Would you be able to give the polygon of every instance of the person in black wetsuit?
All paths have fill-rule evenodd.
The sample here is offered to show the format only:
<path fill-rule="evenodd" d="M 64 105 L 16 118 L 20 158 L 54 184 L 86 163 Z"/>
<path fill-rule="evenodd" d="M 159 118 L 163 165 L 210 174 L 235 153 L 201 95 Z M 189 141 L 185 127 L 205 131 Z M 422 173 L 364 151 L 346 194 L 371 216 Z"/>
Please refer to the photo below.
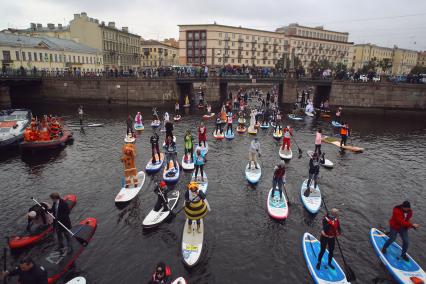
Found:
<path fill-rule="evenodd" d="M 126 135 L 130 133 L 132 133 L 132 137 L 133 135 L 133 121 L 130 115 L 128 115 L 128 117 L 126 121 L 126 125 L 127 127 L 126 131 Z"/>
<path fill-rule="evenodd" d="M 334 270 L 336 268 L 332 264 L 334 249 L 335 245 L 336 237 L 341 235 L 341 229 L 338 217 L 338 209 L 334 208 L 322 219 L 323 229 L 321 232 L 320 242 L 321 244 L 321 248 L 320 252 L 318 256 L 318 261 L 316 267 L 318 271 L 321 267 L 321 261 L 327 247 L 328 246 L 329 255 L 328 256 L 328 267 Z"/>
<path fill-rule="evenodd" d="M 313 178 L 314 182 L 314 187 L 316 190 L 319 171 L 320 165 L 319 161 L 319 157 L 317 152 L 314 152 L 311 159 L 310 158 L 309 167 L 309 176 L 307 184 L 307 188 L 304 193 L 304 196 L 309 197 L 310 193 L 310 185 Z"/>
<path fill-rule="evenodd" d="M 24 257 L 20 262 L 19 266 L 10 271 L 7 270 L 2 272 L 0 279 L 9 276 L 18 276 L 20 280 L 18 280 L 20 284 L 48 284 L 48 279 L 47 272 L 44 267 L 37 264 L 29 257 Z"/>
<path fill-rule="evenodd" d="M 168 121 L 167 121 L 165 125 L 166 133 L 166 137 L 167 137 L 171 136 L 173 139 L 173 133 L 172 133 L 174 129 L 173 124 L 172 122 Z"/>
<path fill-rule="evenodd" d="M 153 134 L 150 138 L 150 140 L 152 151 L 152 163 L 155 164 L 157 160 L 156 159 L 156 154 L 158 157 L 158 161 L 162 160 L 161 159 L 159 147 L 159 137 L 155 130 Z"/>
<path fill-rule="evenodd" d="M 167 211 L 169 210 L 168 203 L 167 190 L 167 186 L 165 182 L 163 181 L 161 181 L 158 186 L 154 189 L 154 191 L 157 195 L 157 201 L 154 207 L 154 211 L 159 211 L 163 206 L 163 212 Z"/>
<path fill-rule="evenodd" d="M 68 204 L 60 197 L 59 193 L 55 192 L 50 194 L 50 198 L 51 198 L 53 202 L 51 210 L 52 215 L 55 217 L 53 224 L 54 229 L 57 235 L 58 243 L 58 248 L 60 249 L 64 248 L 63 241 L 63 236 L 65 236 L 68 250 L 71 250 L 70 243 L 70 238 L 69 233 L 63 226 L 71 230 L 71 221 L 69 216 L 70 210 Z M 58 221 L 62 223 L 62 225 L 58 223 Z"/>

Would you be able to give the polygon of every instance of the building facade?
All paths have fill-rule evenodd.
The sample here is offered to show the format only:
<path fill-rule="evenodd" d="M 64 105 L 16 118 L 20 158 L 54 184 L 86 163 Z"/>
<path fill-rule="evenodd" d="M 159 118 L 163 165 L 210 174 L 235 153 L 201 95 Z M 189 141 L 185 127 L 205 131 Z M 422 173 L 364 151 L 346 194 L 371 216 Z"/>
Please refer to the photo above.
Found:
<path fill-rule="evenodd" d="M 179 64 L 178 52 L 178 48 L 170 45 L 165 44 L 165 43 L 153 40 L 141 40 L 140 52 L 141 56 L 141 67 L 151 67 L 170 66 Z"/>
<path fill-rule="evenodd" d="M 70 40 L 71 39 L 70 28 L 69 26 L 64 26 L 58 23 L 56 27 L 54 23 L 48 23 L 46 27 L 39 23 L 31 23 L 29 28 L 25 29 L 16 29 L 10 28 L 6 30 L 3 31 L 5 31 L 16 34 L 22 34 L 30 36 L 43 36 L 52 37 Z"/>
<path fill-rule="evenodd" d="M 420 52 L 418 53 L 417 62 L 417 66 L 426 67 L 426 51 L 422 51 L 424 52 Z"/>
<path fill-rule="evenodd" d="M 283 56 L 289 52 L 288 43 L 285 38 L 284 34 L 268 31 L 214 24 L 207 24 L 205 25 L 179 25 L 179 61 L 181 65 L 197 65 L 220 66 L 224 65 L 273 67 Z"/>
<path fill-rule="evenodd" d="M 69 40 L 44 36 L 36 37 L 6 33 L 1 32 L 0 35 L 0 60 L 2 69 L 20 69 L 21 67 L 29 71 L 32 70 L 54 71 L 63 72 L 68 71 L 93 72 L 101 72 L 104 70 L 102 53 L 95 49 L 79 43 Z"/>
<path fill-rule="evenodd" d="M 358 44 L 354 46 L 354 50 L 351 67 L 356 71 L 362 69 L 363 67 L 371 62 L 375 63 L 377 72 L 380 74 L 390 74 L 397 75 L 410 73 L 411 69 L 417 64 L 418 55 L 416 51 L 401 49 L 395 46 L 394 48 L 382 47 L 372 44 Z"/>
<path fill-rule="evenodd" d="M 302 66 L 306 69 L 308 69 L 313 61 L 318 62 L 322 60 L 326 60 L 333 65 L 341 64 L 348 65 L 348 61 L 350 48 L 354 43 L 348 42 L 349 33 L 345 32 L 341 32 L 326 30 L 322 27 L 307 27 L 295 23 L 275 29 L 277 33 L 283 33 L 288 41 L 290 50 L 294 51 L 295 56 L 300 60 Z"/>

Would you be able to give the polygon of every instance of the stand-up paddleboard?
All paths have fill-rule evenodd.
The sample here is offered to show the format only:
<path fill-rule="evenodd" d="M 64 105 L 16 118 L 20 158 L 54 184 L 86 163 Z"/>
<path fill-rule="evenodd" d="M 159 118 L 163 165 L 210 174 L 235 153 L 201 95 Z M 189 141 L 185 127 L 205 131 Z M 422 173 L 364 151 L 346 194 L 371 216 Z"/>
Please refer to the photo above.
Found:
<path fill-rule="evenodd" d="M 187 284 L 187 283 L 185 279 L 186 278 L 180 277 L 176 279 L 170 284 Z"/>
<path fill-rule="evenodd" d="M 280 198 L 280 194 L 278 190 L 275 190 L 274 195 L 275 196 L 271 197 L 272 189 L 272 187 L 268 194 L 267 203 L 268 214 L 273 218 L 276 219 L 284 219 L 288 217 L 288 212 L 289 212 L 286 198 L 284 192 L 282 192 L 282 198 Z"/>
<path fill-rule="evenodd" d="M 103 124 L 99 123 L 89 123 L 87 124 L 82 124 L 84 125 L 76 124 L 69 124 L 66 126 L 70 127 L 74 127 L 72 128 L 79 127 L 103 127 Z"/>
<path fill-rule="evenodd" d="M 313 279 L 315 283 L 322 284 L 331 284 L 335 283 L 340 284 L 351 283 L 347 281 L 346 276 L 339 264 L 333 258 L 331 263 L 335 269 L 331 269 L 328 265 L 328 256 L 329 252 L 326 250 L 322 258 L 320 269 L 316 269 L 316 265 L 318 261 L 318 255 L 320 251 L 320 242 L 311 234 L 306 232 L 303 236 L 302 241 L 302 247 L 304 255 L 308 268 Z"/>
<path fill-rule="evenodd" d="M 23 248 L 37 243 L 41 240 L 50 235 L 53 231 L 53 225 L 47 225 L 42 228 L 38 228 L 34 231 L 28 234 L 23 235 L 19 236 L 12 236 L 8 237 L 8 244 L 11 249 Z M 65 195 L 63 199 L 65 200 L 71 212 L 77 202 L 77 198 L 76 195 Z"/>
<path fill-rule="evenodd" d="M 176 142 L 176 136 L 173 135 L 173 142 L 177 143 Z M 164 147 L 166 143 L 166 141 L 164 141 L 162 146 Z"/>
<path fill-rule="evenodd" d="M 206 193 L 207 195 L 208 181 L 207 175 L 204 169 L 203 174 L 203 179 L 205 180 L 201 180 L 201 173 L 202 172 L 198 171 L 197 178 L 195 178 L 195 170 L 192 174 L 191 181 L 193 181 L 197 182 L 198 186 L 199 186 L 199 190 L 203 191 L 205 195 Z"/>
<path fill-rule="evenodd" d="M 56 250 L 58 249 L 47 251 L 42 253 L 36 261 L 37 263 L 45 268 L 48 274 L 48 283 L 54 283 L 68 271 L 72 266 L 75 261 L 84 250 L 86 248 L 74 238 L 70 236 L 70 240 L 68 245 L 72 250 Z M 71 230 L 76 236 L 88 243 L 90 242 L 96 230 L 97 226 L 97 222 L 95 218 L 86 218 L 78 224 L 72 227 Z"/>
<path fill-rule="evenodd" d="M 151 126 L 152 128 L 156 128 L 160 126 L 161 125 L 161 121 L 159 120 L 155 120 L 151 122 Z"/>
<path fill-rule="evenodd" d="M 336 121 L 332 121 L 331 123 L 333 127 L 339 128 L 343 126 L 342 124 Z"/>
<path fill-rule="evenodd" d="M 310 116 L 308 117 L 313 117 L 314 115 L 314 113 L 305 111 L 305 115 Z"/>
<path fill-rule="evenodd" d="M 312 179 L 310 186 L 310 193 L 308 197 L 304 196 L 305 191 L 307 188 L 307 184 L 308 180 L 306 179 L 305 179 L 301 187 L 301 199 L 304 206 L 307 210 L 309 212 L 313 214 L 316 214 L 319 210 L 321 206 L 322 201 L 321 192 L 318 184 L 314 190 L 314 182 Z"/>
<path fill-rule="evenodd" d="M 65 283 L 68 284 L 86 284 L 86 280 L 85 278 L 80 276 L 80 277 L 73 278 L 73 279 Z"/>
<path fill-rule="evenodd" d="M 270 126 L 270 124 L 268 123 L 264 124 L 262 124 L 261 123 L 260 128 L 264 129 L 268 129 Z"/>
<path fill-rule="evenodd" d="M 288 151 L 285 147 L 284 151 L 281 146 L 279 149 L 279 155 L 282 159 L 287 160 L 287 161 L 292 159 L 293 154 L 291 149 L 288 149 Z"/>
<path fill-rule="evenodd" d="M 174 121 L 176 122 L 181 120 L 181 115 L 175 115 L 173 118 Z"/>
<path fill-rule="evenodd" d="M 357 147 L 353 146 L 340 146 L 340 142 L 338 138 L 331 137 L 325 136 L 322 139 L 322 141 L 336 146 L 343 149 L 351 151 L 355 153 L 362 153 L 364 150 L 364 148 Z"/>
<path fill-rule="evenodd" d="M 203 117 L 202 118 L 206 120 L 211 118 L 215 116 L 215 113 L 212 113 L 208 114 L 203 115 Z"/>
<path fill-rule="evenodd" d="M 245 126 L 239 127 L 241 126 L 237 126 L 236 130 L 238 133 L 242 133 L 241 134 L 246 132 L 247 128 Z"/>
<path fill-rule="evenodd" d="M 156 162 L 154 163 L 152 163 L 152 157 L 149 161 L 146 166 L 146 172 L 149 173 L 154 173 L 158 172 L 161 168 L 163 164 L 164 160 L 164 154 L 162 153 L 160 153 L 160 158 L 158 161 L 158 155 L 156 155 Z"/>
<path fill-rule="evenodd" d="M 283 131 L 281 130 L 276 130 L 278 131 L 274 131 L 273 134 L 273 138 L 278 140 L 282 138 L 283 136 Z"/>
<path fill-rule="evenodd" d="M 185 170 L 193 170 L 194 168 L 194 162 L 191 160 L 192 158 L 190 154 L 184 154 L 182 158 L 181 164 L 184 171 Z"/>
<path fill-rule="evenodd" d="M 213 133 L 214 138 L 219 139 L 224 139 L 225 135 L 224 137 L 224 130 L 221 134 L 220 132 L 215 130 Z"/>
<path fill-rule="evenodd" d="M 299 121 L 304 119 L 301 117 L 299 117 L 293 114 L 288 114 L 288 118 L 294 120 L 296 120 Z"/>
<path fill-rule="evenodd" d="M 144 184 L 146 176 L 144 172 L 140 171 L 137 175 L 138 180 L 138 184 L 135 188 L 134 184 L 127 188 L 123 186 L 115 198 L 115 202 L 127 202 L 133 199 L 139 192 L 142 188 Z"/>
<path fill-rule="evenodd" d="M 248 129 L 248 133 L 252 135 L 256 135 L 258 131 L 256 128 L 250 125 Z"/>
<path fill-rule="evenodd" d="M 392 275 L 395 280 L 399 283 L 426 283 L 426 274 L 424 270 L 415 262 L 409 254 L 407 254 L 409 261 L 404 261 L 401 257 L 402 248 L 394 241 L 387 249 L 386 254 L 383 254 L 381 250 L 384 244 L 388 239 L 388 236 L 379 230 L 375 228 L 371 228 L 370 233 L 370 240 L 376 253 L 385 266 Z"/>
<path fill-rule="evenodd" d="M 238 123 L 241 124 L 245 124 L 246 123 L 246 119 L 244 118 L 238 118 Z"/>
<path fill-rule="evenodd" d="M 225 135 L 224 135 L 227 140 L 230 140 L 234 139 L 235 135 L 235 132 L 230 130 L 229 131 L 225 131 Z"/>
<path fill-rule="evenodd" d="M 324 158 L 324 163 L 321 163 L 321 159 L 320 161 L 320 165 L 321 165 L 326 168 L 333 168 L 334 166 L 333 162 L 329 161 L 331 160 L 325 159 Z M 308 150 L 307 153 L 310 158 L 312 158 L 312 156 L 314 152 L 315 151 Z"/>
<path fill-rule="evenodd" d="M 176 169 L 173 165 L 173 161 L 170 161 L 169 165 L 169 169 L 167 171 L 167 167 L 164 167 L 163 174 L 163 178 L 166 183 L 174 183 L 178 181 L 180 173 L 179 165 L 177 162 Z"/>
<path fill-rule="evenodd" d="M 136 140 L 135 137 L 126 135 L 124 139 L 124 142 L 127 143 L 135 143 Z"/>
<path fill-rule="evenodd" d="M 250 183 L 255 184 L 259 182 L 261 175 L 261 168 L 259 163 L 257 163 L 258 169 L 255 168 L 253 164 L 254 163 L 249 162 L 246 167 L 245 170 L 245 175 L 247 179 Z M 251 165 L 251 169 L 250 167 Z"/>
<path fill-rule="evenodd" d="M 137 124 L 136 122 L 134 125 L 134 129 L 137 131 L 142 131 L 144 130 L 144 126 L 143 123 Z"/>
<path fill-rule="evenodd" d="M 169 210 L 164 210 L 164 207 L 162 207 L 157 211 L 156 212 L 153 208 L 144 219 L 142 223 L 142 227 L 145 228 L 151 228 L 155 227 L 159 225 L 167 219 L 177 204 L 180 195 L 178 190 L 172 190 L 167 193 L 168 206 Z"/>
<path fill-rule="evenodd" d="M 191 233 L 188 233 L 188 219 L 186 219 L 183 231 L 181 250 L 183 261 L 186 266 L 191 267 L 195 266 L 199 262 L 202 252 L 203 247 L 204 227 L 204 222 L 202 218 L 200 221 L 200 233 L 197 232 L 197 226 L 195 220 L 192 224 L 192 229 Z"/>

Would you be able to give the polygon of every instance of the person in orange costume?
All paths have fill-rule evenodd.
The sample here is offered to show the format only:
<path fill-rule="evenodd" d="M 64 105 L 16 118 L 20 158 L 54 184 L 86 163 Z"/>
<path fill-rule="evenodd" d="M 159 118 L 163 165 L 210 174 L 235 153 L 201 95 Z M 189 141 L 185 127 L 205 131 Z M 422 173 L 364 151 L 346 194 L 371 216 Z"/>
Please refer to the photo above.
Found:
<path fill-rule="evenodd" d="M 135 162 L 136 152 L 134 144 L 128 143 L 127 143 L 123 146 L 122 153 L 123 151 L 123 156 L 121 159 L 124 165 L 125 181 L 125 187 L 128 188 L 133 181 L 134 187 L 137 187 L 138 185 L 137 170 L 135 166 Z"/>

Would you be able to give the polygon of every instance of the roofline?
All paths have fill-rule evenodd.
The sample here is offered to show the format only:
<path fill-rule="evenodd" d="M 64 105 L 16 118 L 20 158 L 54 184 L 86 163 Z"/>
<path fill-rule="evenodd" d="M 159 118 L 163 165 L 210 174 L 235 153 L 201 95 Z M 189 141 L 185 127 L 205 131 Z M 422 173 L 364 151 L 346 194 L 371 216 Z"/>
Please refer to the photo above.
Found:
<path fill-rule="evenodd" d="M 385 47 L 369 43 L 370 44 L 358 44 L 354 45 L 354 47 L 359 46 L 372 46 L 385 49 L 395 50 L 399 50 L 413 52 L 419 53 L 420 52 L 415 50 L 402 48 L 396 47 Z"/>
<path fill-rule="evenodd" d="M 305 26 L 297 24 L 297 26 L 292 26 L 294 27 L 298 27 L 311 29 L 319 31 L 331 32 L 336 33 L 342 34 L 349 35 L 349 32 L 343 32 L 335 31 L 324 29 L 320 29 L 318 28 Z M 286 25 L 288 26 L 283 26 L 279 28 L 283 28 L 287 27 L 290 28 L 290 25 Z"/>
<path fill-rule="evenodd" d="M 150 41 L 152 40 L 143 40 L 145 41 L 141 41 L 140 45 L 143 46 L 144 44 L 147 45 L 160 45 L 173 48 L 175 49 L 179 49 L 178 48 L 161 42 L 154 40 Z"/>
<path fill-rule="evenodd" d="M 281 33 L 273 31 L 263 30 L 256 29 L 243 27 L 241 26 L 234 26 L 215 24 L 186 24 L 182 25 L 183 24 L 177 26 L 179 27 L 183 27 L 200 26 L 219 27 L 234 28 L 244 30 L 248 30 L 262 32 L 271 33 L 280 35 Z"/>
<path fill-rule="evenodd" d="M 308 39 L 322 41 L 334 43 L 347 44 L 354 45 L 354 42 L 350 42 L 338 41 L 323 39 L 313 38 L 301 36 L 295 35 L 287 35 L 286 37 L 290 39 L 293 37 L 298 38 Z"/>

